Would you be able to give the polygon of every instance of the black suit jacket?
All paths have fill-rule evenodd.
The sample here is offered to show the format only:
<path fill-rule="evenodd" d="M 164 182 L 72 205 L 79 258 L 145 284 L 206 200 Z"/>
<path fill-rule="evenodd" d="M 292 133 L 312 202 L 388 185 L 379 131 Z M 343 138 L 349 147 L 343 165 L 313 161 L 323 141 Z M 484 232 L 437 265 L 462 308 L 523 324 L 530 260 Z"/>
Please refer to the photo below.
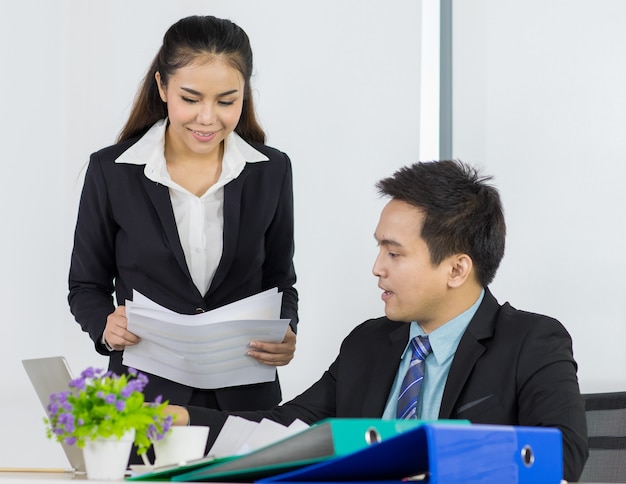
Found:
<path fill-rule="evenodd" d="M 144 174 L 144 165 L 116 164 L 115 160 L 140 138 L 134 138 L 96 152 L 90 158 L 80 202 L 69 276 L 69 304 L 74 317 L 93 340 L 99 353 L 108 354 L 101 341 L 108 315 L 114 311 L 113 292 L 119 305 L 132 298 L 133 288 L 161 305 L 181 314 L 191 314 L 212 309 L 276 286 L 283 293 L 282 318 L 289 318 L 295 332 L 297 323 L 297 292 L 293 286 L 296 279 L 293 263 L 293 204 L 291 163 L 287 155 L 277 150 L 254 143 L 254 148 L 266 155 L 270 161 L 248 163 L 240 175 L 224 187 L 224 233 L 223 254 L 207 294 L 201 294 L 192 281 L 178 234 L 168 188 L 150 180 Z M 276 382 L 220 389 L 216 395 L 221 409 L 247 409 L 270 408 L 281 401 L 280 385 Z M 145 391 L 149 400 L 161 395 L 172 403 L 187 404 L 193 389 L 149 374 L 150 381 Z M 122 352 L 111 352 L 109 369 L 117 373 L 123 373 Z"/>
<path fill-rule="evenodd" d="M 507 303 L 501 306 L 487 290 L 485 297 L 462 337 L 454 357 L 444 390 L 439 417 L 443 419 L 467 419 L 475 423 L 556 427 L 562 431 L 564 458 L 564 478 L 573 481 L 578 479 L 588 454 L 585 413 L 576 375 L 577 366 L 573 358 L 570 336 L 559 322 L 549 317 L 516 310 Z M 318 382 L 290 402 L 269 411 L 259 412 L 240 412 L 236 414 L 254 420 L 265 417 L 287 424 L 298 418 L 310 424 L 328 417 L 350 418 L 376 418 L 382 416 L 409 334 L 409 325 L 383 318 L 367 321 L 354 329 L 343 342 L 338 357 Z M 211 425 L 214 439 L 225 419 L 225 414 L 189 407 L 191 422 Z"/>

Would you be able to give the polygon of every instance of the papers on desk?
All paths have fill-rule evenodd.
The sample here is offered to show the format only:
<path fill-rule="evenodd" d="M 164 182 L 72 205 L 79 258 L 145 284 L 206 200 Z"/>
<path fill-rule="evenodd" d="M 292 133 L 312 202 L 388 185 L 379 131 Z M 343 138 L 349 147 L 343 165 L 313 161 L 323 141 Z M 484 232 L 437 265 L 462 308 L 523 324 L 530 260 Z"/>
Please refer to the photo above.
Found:
<path fill-rule="evenodd" d="M 130 367 L 166 378 L 176 382 L 197 388 L 210 389 L 271 381 L 275 380 L 276 368 L 264 365 L 246 355 L 251 341 L 278 342 L 283 340 L 289 320 L 280 318 L 282 295 L 274 288 L 208 312 L 192 315 L 181 315 L 159 305 L 133 290 L 133 301 L 126 301 L 126 313 L 128 320 L 128 330 L 141 338 L 140 344 L 124 348 L 123 363 Z"/>
<path fill-rule="evenodd" d="M 208 454 L 218 458 L 247 454 L 265 446 L 279 441 L 304 430 L 310 426 L 298 419 L 294 420 L 289 426 L 285 426 L 279 423 L 267 419 L 263 419 L 259 422 L 251 421 L 237 416 L 229 415 Z"/>

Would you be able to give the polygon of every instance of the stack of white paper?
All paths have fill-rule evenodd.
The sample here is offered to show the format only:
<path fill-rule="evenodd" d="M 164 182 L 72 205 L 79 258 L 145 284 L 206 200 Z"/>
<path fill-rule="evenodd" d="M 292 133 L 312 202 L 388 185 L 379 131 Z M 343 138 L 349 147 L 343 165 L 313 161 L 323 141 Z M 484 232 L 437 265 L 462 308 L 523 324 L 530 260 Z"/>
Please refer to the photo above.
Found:
<path fill-rule="evenodd" d="M 252 421 L 236 416 L 229 415 L 208 454 L 216 458 L 237 455 L 245 454 L 296 434 L 309 427 L 307 424 L 298 419 L 294 420 L 288 427 L 278 423 L 267 419 L 263 419 L 259 422 Z"/>
<path fill-rule="evenodd" d="M 126 313 L 128 320 L 128 330 L 141 338 L 140 344 L 124 348 L 123 363 L 130 367 L 166 378 L 196 388 L 211 389 L 271 381 L 275 380 L 276 368 L 259 363 L 253 358 L 246 355 L 251 341 L 278 342 L 283 340 L 289 320 L 280 318 L 282 295 L 275 288 L 210 311 L 194 315 L 181 315 L 160 306 L 134 290 L 133 301 L 126 301 Z"/>

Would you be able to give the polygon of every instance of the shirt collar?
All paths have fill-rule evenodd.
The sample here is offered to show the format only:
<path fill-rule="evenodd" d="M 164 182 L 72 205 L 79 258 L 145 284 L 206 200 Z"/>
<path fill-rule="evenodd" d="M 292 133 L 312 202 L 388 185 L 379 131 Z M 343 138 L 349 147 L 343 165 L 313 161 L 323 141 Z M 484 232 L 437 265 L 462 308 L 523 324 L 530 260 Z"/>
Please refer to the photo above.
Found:
<path fill-rule="evenodd" d="M 139 165 L 145 165 L 144 172 L 147 178 L 155 182 L 166 184 L 170 181 L 164 156 L 165 133 L 168 122 L 167 118 L 158 121 L 133 145 L 116 159 L 114 163 L 121 163 Z M 239 175 L 247 163 L 267 161 L 270 159 L 254 148 L 233 131 L 225 138 L 224 154 L 222 164 L 222 173 L 220 177 L 221 184 L 225 184 Z"/>
<path fill-rule="evenodd" d="M 483 288 L 478 298 L 472 306 L 464 312 L 454 318 L 433 331 L 428 335 L 433 355 L 440 366 L 442 364 L 454 355 L 462 336 L 481 303 L 485 293 Z M 417 322 L 412 322 L 410 330 L 410 340 L 417 336 L 426 334 Z M 404 351 L 408 351 L 409 343 Z"/>

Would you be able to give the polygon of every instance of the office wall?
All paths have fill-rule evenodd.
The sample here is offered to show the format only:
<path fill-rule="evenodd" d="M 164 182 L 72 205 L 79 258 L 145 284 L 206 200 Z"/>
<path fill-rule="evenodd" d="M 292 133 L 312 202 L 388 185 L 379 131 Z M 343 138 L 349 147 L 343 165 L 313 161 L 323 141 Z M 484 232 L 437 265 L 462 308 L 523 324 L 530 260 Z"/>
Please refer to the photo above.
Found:
<path fill-rule="evenodd" d="M 524 309 L 552 315 L 561 320 L 572 334 L 583 392 L 626 390 L 626 318 L 623 305 L 626 267 L 623 250 L 626 228 L 624 222 L 626 166 L 623 161 L 626 154 L 626 63 L 617 53 L 626 43 L 623 21 L 626 16 L 626 3 L 619 0 L 527 0 L 523 1 L 465 0 L 454 3 L 453 28 L 453 101 L 454 107 L 453 156 L 479 164 L 494 175 L 503 197 L 508 225 L 507 250 L 493 288 L 498 297 Z"/>
<path fill-rule="evenodd" d="M 313 382 L 333 360 L 341 340 L 356 323 L 384 312 L 371 267 L 377 250 L 372 236 L 382 204 L 372 186 L 400 166 L 417 160 L 420 147 L 420 36 L 421 2 L 398 0 L 393 2 L 321 0 L 307 3 L 288 0 L 132 0 L 23 0 L 4 5 L 0 20 L 1 63 L 0 98 L 3 182 L 0 197 L 3 231 L 0 239 L 1 295 L 3 301 L 1 371 L 3 434 L 15 439 L 0 455 L 0 466 L 66 466 L 60 447 L 44 437 L 43 412 L 22 368 L 20 359 L 64 354 L 75 372 L 89 366 L 104 366 L 106 362 L 72 318 L 66 304 L 67 272 L 77 205 L 88 154 L 113 142 L 126 117 L 135 92 L 169 24 L 189 14 L 213 14 L 234 20 L 248 32 L 254 48 L 256 65 L 253 84 L 260 119 L 269 136 L 268 143 L 290 153 L 294 169 L 296 224 L 296 257 L 301 321 L 295 361 L 280 371 L 286 398 L 293 396 Z"/>

